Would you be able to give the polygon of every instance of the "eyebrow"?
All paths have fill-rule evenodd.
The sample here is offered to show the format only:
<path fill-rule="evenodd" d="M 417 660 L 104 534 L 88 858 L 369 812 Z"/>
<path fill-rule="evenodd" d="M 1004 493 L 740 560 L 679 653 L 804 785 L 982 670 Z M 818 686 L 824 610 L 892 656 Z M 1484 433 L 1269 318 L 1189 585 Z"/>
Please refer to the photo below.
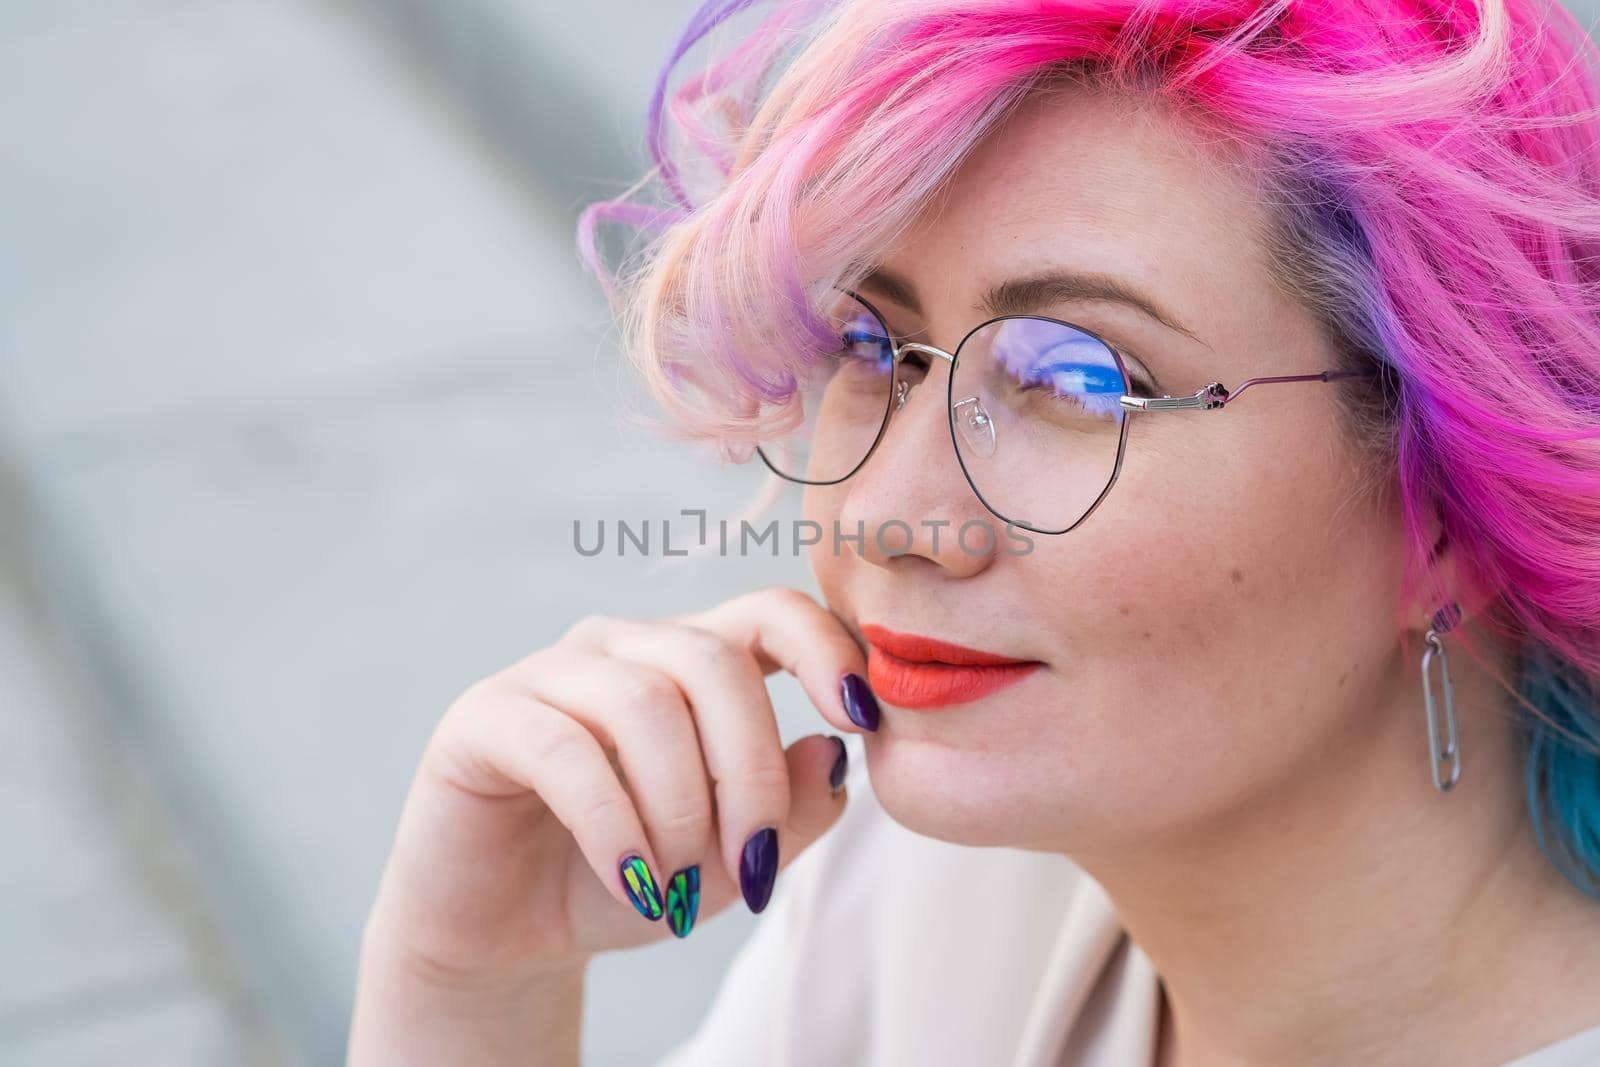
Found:
<path fill-rule="evenodd" d="M 1158 323 L 1203 345 L 1203 340 L 1131 283 L 1115 276 L 1102 273 L 1058 270 L 1008 280 L 988 289 L 977 307 L 980 311 L 992 316 L 1027 314 L 1056 303 L 1074 301 L 1099 301 L 1116 303 L 1130 307 Z M 862 285 L 869 285 L 920 316 L 925 313 L 909 281 L 881 267 L 872 270 L 863 280 Z"/>

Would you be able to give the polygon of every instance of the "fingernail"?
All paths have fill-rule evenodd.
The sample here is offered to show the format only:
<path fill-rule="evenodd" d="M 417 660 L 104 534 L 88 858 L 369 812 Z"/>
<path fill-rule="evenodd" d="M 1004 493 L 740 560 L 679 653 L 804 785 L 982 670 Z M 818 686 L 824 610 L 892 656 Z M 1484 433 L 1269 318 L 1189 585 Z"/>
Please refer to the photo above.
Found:
<path fill-rule="evenodd" d="M 855 724 L 868 731 L 877 731 L 879 723 L 880 710 L 876 700 L 865 680 L 855 673 L 848 673 L 843 676 L 841 687 L 842 700 L 848 716 Z"/>
<path fill-rule="evenodd" d="M 843 739 L 833 735 L 832 739 L 837 745 L 838 750 L 829 775 L 829 782 L 831 793 L 836 794 L 842 787 L 845 779 L 848 766 L 847 750 Z"/>
<path fill-rule="evenodd" d="M 679 938 L 687 937 L 693 928 L 698 911 L 700 892 L 700 874 L 698 864 L 678 871 L 669 881 L 666 896 L 666 912 L 672 932 Z"/>
<path fill-rule="evenodd" d="M 741 891 L 750 910 L 759 914 L 766 906 L 770 898 L 778 867 L 778 840 L 775 828 L 766 827 L 753 834 L 744 845 L 740 867 Z"/>
<path fill-rule="evenodd" d="M 648 866 L 639 854 L 632 853 L 621 861 L 620 873 L 623 886 L 630 900 L 641 915 L 652 921 L 660 920 L 663 913 L 657 884 Z"/>

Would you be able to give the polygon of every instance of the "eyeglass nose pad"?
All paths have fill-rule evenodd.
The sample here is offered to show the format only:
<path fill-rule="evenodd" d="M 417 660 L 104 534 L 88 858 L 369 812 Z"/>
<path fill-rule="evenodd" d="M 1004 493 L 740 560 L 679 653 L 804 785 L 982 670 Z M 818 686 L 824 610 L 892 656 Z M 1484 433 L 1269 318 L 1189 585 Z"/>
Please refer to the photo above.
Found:
<path fill-rule="evenodd" d="M 976 455 L 986 458 L 993 456 L 996 448 L 996 433 L 992 419 L 979 398 L 974 395 L 955 402 L 954 409 L 956 425 L 963 438 Z"/>
<path fill-rule="evenodd" d="M 895 384 L 895 398 L 896 400 L 894 409 L 896 413 L 904 406 L 909 396 L 912 386 L 903 379 L 898 379 Z"/>

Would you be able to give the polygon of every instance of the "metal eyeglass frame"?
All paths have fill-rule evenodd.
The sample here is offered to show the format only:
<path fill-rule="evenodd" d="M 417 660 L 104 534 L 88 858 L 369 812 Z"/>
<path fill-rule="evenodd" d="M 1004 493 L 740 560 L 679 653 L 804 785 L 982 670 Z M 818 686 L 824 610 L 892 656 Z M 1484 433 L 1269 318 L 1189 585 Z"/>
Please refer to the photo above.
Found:
<path fill-rule="evenodd" d="M 1104 345 L 1112 354 L 1123 383 L 1131 382 L 1120 348 L 1091 329 L 1072 322 L 1041 315 L 1016 314 L 995 316 L 974 326 L 960 339 L 953 353 L 921 342 L 897 342 L 877 307 L 855 292 L 842 290 L 865 307 L 884 328 L 883 335 L 891 346 L 892 384 L 876 437 L 858 462 L 849 472 L 836 479 L 817 481 L 794 477 L 781 471 L 758 445 L 757 451 L 770 471 L 787 480 L 806 485 L 834 485 L 852 477 L 870 459 L 887 431 L 893 413 L 898 412 L 915 386 L 899 378 L 899 367 L 905 355 L 915 352 L 945 360 L 948 364 L 946 414 L 953 448 L 966 480 L 987 511 L 1009 525 L 1045 535 L 1062 535 L 1078 527 L 1098 508 L 1116 482 L 1122 465 L 1130 420 L 1121 419 L 1114 467 L 1106 484 L 1088 508 L 1072 524 L 1060 529 L 1047 529 L 1009 518 L 990 504 L 971 477 L 958 440 L 955 419 L 957 405 L 953 389 L 955 364 L 966 341 L 991 324 L 1010 319 L 1041 320 L 1079 331 Z M 1178 396 L 1138 397 L 1123 393 L 1118 400 L 1123 413 L 1221 409 L 1253 385 L 1290 382 L 1325 382 L 1347 378 L 1371 378 L 1380 375 L 1377 367 L 1358 370 L 1326 370 L 1312 374 L 1261 376 L 1247 379 L 1232 391 L 1219 382 L 1212 382 L 1191 394 Z M 977 398 L 964 398 L 963 404 Z"/>

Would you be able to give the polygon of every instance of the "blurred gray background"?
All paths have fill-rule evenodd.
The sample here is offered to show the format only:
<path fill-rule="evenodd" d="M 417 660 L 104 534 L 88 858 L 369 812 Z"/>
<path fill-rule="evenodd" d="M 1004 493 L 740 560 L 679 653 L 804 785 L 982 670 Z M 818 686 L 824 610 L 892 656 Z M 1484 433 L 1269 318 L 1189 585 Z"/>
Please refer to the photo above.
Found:
<path fill-rule="evenodd" d="M 721 466 L 704 452 L 662 442 L 615 416 L 636 391 L 596 284 L 580 272 L 571 231 L 578 206 L 635 178 L 646 93 L 691 0 L 0 0 L 0 835 L 0 1065 L 322 1065 L 342 1062 L 360 933 L 420 749 L 452 697 L 596 611 L 642 616 L 683 612 L 765 584 L 814 585 L 792 555 L 681 561 L 576 554 L 572 520 L 661 520 L 689 507 L 732 518 L 762 483 L 758 466 Z M 725 963 L 756 920 L 734 907 L 678 940 L 596 961 L 584 1012 L 586 1063 L 648 1064 L 699 1023 Z M 790 681 L 772 683 L 786 742 L 826 725 Z"/>
<path fill-rule="evenodd" d="M 0 1065 L 336 1064 L 342 1060 L 360 933 L 419 752 L 450 700 L 471 683 L 553 640 L 583 613 L 675 614 L 766 584 L 813 586 L 800 558 L 678 560 L 578 556 L 571 522 L 663 520 L 688 507 L 733 516 L 761 485 L 760 471 L 661 441 L 616 416 L 624 397 L 638 396 L 597 284 L 581 272 L 572 235 L 577 207 L 637 176 L 645 97 L 690 0 L 594 0 L 578 5 L 512 0 L 0 0 L 0 591 Z M 700 925 L 693 937 L 596 961 L 585 1006 L 586 1063 L 643 1064 L 689 1033 L 754 917 L 736 907 Z M 786 741 L 826 726 L 794 685 L 774 680 Z"/>

